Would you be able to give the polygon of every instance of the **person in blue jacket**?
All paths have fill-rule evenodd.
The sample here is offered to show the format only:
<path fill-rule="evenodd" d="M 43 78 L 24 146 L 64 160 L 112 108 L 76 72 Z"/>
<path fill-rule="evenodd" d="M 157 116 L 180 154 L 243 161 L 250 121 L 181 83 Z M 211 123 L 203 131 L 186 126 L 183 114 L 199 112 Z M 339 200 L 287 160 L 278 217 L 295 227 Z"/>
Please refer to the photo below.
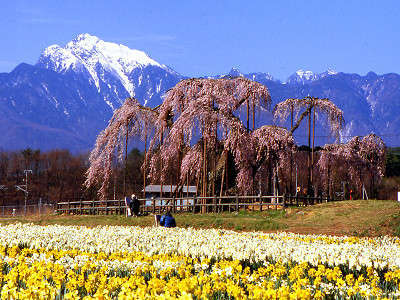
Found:
<path fill-rule="evenodd" d="M 160 225 L 166 227 L 176 227 L 176 223 L 174 218 L 168 210 L 166 214 L 161 216 L 160 221 Z"/>

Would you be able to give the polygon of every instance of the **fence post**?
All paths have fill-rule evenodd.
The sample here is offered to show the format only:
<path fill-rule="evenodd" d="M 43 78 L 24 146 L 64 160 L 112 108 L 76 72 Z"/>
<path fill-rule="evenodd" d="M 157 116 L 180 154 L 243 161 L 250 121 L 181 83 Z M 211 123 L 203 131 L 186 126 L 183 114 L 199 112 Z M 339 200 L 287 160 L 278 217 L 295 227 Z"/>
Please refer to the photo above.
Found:
<path fill-rule="evenodd" d="M 93 197 L 92 204 L 92 209 L 94 216 L 96 214 L 95 205 L 95 201 Z"/>
<path fill-rule="evenodd" d="M 176 213 L 176 199 L 174 195 L 173 200 L 173 212 Z"/>
<path fill-rule="evenodd" d="M 83 215 L 83 210 L 82 203 L 82 199 L 80 196 L 80 214 Z"/>
<path fill-rule="evenodd" d="M 192 211 L 193 215 L 195 213 L 196 203 L 196 196 L 193 197 Z"/>
<path fill-rule="evenodd" d="M 155 214 L 155 209 L 156 211 L 155 206 L 155 200 L 156 202 L 155 198 L 152 198 L 153 214 Z"/>
<path fill-rule="evenodd" d="M 283 194 L 283 208 L 287 207 L 286 206 L 286 194 Z"/>
<path fill-rule="evenodd" d="M 68 214 L 70 214 L 70 200 L 68 197 Z"/>
<path fill-rule="evenodd" d="M 299 207 L 299 197 L 297 193 L 296 196 L 296 206 Z"/>
<path fill-rule="evenodd" d="M 237 194 L 236 197 L 236 211 L 239 212 L 239 198 Z"/>
<path fill-rule="evenodd" d="M 203 214 L 203 210 L 204 210 L 206 209 L 203 209 L 207 207 L 203 205 L 207 202 L 207 201 L 202 198 L 203 197 L 205 196 L 200 196 L 199 202 L 198 206 L 199 204 L 199 210 L 200 214 Z"/>
<path fill-rule="evenodd" d="M 213 212 L 216 213 L 217 212 L 216 203 L 216 197 L 217 196 L 213 195 Z"/>

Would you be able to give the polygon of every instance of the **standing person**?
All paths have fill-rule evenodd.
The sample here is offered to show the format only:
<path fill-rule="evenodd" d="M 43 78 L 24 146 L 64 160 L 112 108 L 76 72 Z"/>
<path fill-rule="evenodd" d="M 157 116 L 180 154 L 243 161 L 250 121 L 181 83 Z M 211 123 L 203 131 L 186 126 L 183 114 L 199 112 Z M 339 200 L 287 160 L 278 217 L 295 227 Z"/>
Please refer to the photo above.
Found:
<path fill-rule="evenodd" d="M 131 210 L 133 214 L 133 215 L 137 217 L 139 215 L 140 207 L 140 203 L 138 199 L 135 194 L 132 194 L 131 206 Z"/>
<path fill-rule="evenodd" d="M 167 213 L 165 215 L 161 216 L 160 223 L 161 226 L 168 227 L 176 227 L 176 223 L 174 218 L 171 214 L 170 211 L 167 211 Z"/>
<path fill-rule="evenodd" d="M 126 213 L 126 217 L 131 217 L 132 215 L 132 202 L 130 197 L 125 197 L 125 201 Z"/>

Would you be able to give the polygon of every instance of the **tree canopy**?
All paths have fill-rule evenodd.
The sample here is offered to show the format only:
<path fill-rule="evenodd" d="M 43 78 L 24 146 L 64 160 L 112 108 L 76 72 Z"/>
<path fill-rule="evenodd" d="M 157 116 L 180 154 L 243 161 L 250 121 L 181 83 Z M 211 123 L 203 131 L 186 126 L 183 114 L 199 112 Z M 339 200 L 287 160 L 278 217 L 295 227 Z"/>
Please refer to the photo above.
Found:
<path fill-rule="evenodd" d="M 271 98 L 268 90 L 264 85 L 239 76 L 238 78 L 202 79 L 187 79 L 180 82 L 166 93 L 163 103 L 155 108 L 143 107 L 135 98 L 128 98 L 122 106 L 115 111 L 106 129 L 100 133 L 89 159 L 90 166 L 86 174 L 85 186 L 99 185 L 99 193 L 102 198 L 106 198 L 106 191 L 113 172 L 113 166 L 127 154 L 128 138 L 137 137 L 145 141 L 145 157 L 142 167 L 144 177 L 155 183 L 181 185 L 191 182 L 199 187 L 203 196 L 216 193 L 217 188 L 227 191 L 229 175 L 235 178 L 235 192 L 249 194 L 257 192 L 257 186 L 277 175 L 279 168 L 284 173 L 292 172 L 292 160 L 297 148 L 292 134 L 307 115 L 310 127 L 311 114 L 314 118 L 320 114 L 326 116 L 331 132 L 337 136 L 344 123 L 343 112 L 328 99 L 309 97 L 302 99 L 288 99 L 276 105 L 273 114 L 276 119 L 285 119 L 296 116 L 296 120 L 289 130 L 282 127 L 267 125 L 255 128 L 256 113 L 263 112 L 271 105 Z M 345 145 L 326 145 L 320 153 L 317 166 L 325 177 L 334 161 L 345 160 L 354 179 L 359 166 L 368 169 L 378 177 L 383 175 L 383 168 L 385 148 L 381 139 L 375 135 L 369 135 L 363 138 L 356 137 Z M 234 174 L 228 171 L 230 162 L 234 164 Z M 252 118 L 253 124 L 251 129 L 249 123 Z"/>

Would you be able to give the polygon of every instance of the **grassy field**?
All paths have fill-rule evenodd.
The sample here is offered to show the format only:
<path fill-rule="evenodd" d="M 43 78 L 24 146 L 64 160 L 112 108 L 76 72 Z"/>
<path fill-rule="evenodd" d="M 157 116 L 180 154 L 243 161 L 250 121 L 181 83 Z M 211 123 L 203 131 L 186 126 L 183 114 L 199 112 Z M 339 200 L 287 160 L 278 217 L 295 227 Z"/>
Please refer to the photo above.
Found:
<path fill-rule="evenodd" d="M 238 231 L 250 231 L 257 230 L 269 232 L 288 231 L 296 233 L 365 236 L 394 235 L 400 236 L 400 203 L 393 201 L 371 200 L 353 200 L 320 204 L 313 206 L 297 208 L 288 208 L 284 210 L 254 211 L 241 211 L 237 213 L 205 214 L 193 214 L 187 213 L 175 214 L 177 225 L 181 227 L 210 228 L 217 228 L 232 229 Z M 45 225 L 49 224 L 94 226 L 101 225 L 128 225 L 151 226 L 155 223 L 152 215 L 130 218 L 123 216 L 110 215 L 94 216 L 64 215 L 53 215 L 37 216 L 6 218 L 0 219 L 0 223 L 5 224 L 19 222 Z"/>

